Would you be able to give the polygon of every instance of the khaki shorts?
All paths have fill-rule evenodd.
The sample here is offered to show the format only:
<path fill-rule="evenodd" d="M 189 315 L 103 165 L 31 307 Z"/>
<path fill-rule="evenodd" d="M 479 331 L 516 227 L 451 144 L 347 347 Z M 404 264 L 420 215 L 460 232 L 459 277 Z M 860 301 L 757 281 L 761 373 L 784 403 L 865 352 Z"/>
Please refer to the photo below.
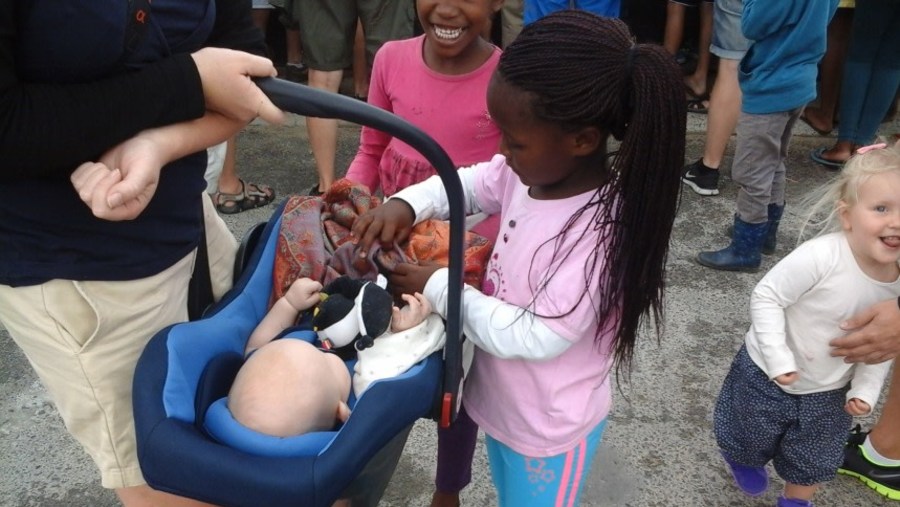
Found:
<path fill-rule="evenodd" d="M 333 71 L 348 68 L 352 62 L 352 52 L 357 20 L 361 22 L 365 33 L 367 61 L 371 65 L 376 51 L 387 41 L 409 38 L 413 35 L 414 2 L 410 0 L 294 0 L 294 12 L 298 19 L 303 53 L 303 60 L 311 69 L 319 71 Z"/>
<path fill-rule="evenodd" d="M 144 484 L 137 458 L 132 409 L 132 380 L 137 360 L 145 345 L 156 332 L 169 324 L 186 320 L 187 288 L 196 253 L 191 253 L 157 275 L 133 281 L 86 281 L 52 280 L 41 285 L 21 287 L 0 286 L 0 320 L 23 352 L 49 392 L 68 430 L 93 458 L 101 473 L 102 485 L 107 488 L 121 488 Z M 236 242 L 206 196 L 204 202 L 213 290 L 218 299 L 231 284 Z"/>

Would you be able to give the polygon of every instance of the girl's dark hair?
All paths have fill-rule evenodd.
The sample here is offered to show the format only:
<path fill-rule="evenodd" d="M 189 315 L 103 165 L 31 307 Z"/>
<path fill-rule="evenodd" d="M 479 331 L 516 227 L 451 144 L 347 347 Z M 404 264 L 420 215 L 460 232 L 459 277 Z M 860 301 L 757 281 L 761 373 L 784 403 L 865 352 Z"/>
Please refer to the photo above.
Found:
<path fill-rule="evenodd" d="M 658 45 L 635 44 L 625 24 L 618 19 L 604 18 L 583 11 L 567 10 L 551 14 L 524 28 L 516 40 L 502 54 L 497 71 L 501 80 L 532 95 L 533 113 L 537 119 L 556 124 L 568 132 L 592 125 L 622 141 L 610 171 L 608 183 L 587 206 L 568 222 L 560 237 L 569 232 L 578 217 L 591 212 L 595 227 L 601 228 L 593 262 L 587 264 L 588 285 L 597 276 L 602 293 L 588 296 L 598 301 L 600 324 L 595 341 L 599 347 L 602 332 L 609 329 L 610 319 L 618 319 L 612 347 L 617 372 L 630 369 L 637 335 L 646 316 L 652 314 L 658 338 L 663 320 L 663 294 L 668 246 L 681 188 L 680 173 L 684 158 L 686 107 L 682 75 L 673 58 Z M 567 255 L 556 250 L 553 257 Z M 602 273 L 594 273 L 598 266 L 603 266 Z"/>

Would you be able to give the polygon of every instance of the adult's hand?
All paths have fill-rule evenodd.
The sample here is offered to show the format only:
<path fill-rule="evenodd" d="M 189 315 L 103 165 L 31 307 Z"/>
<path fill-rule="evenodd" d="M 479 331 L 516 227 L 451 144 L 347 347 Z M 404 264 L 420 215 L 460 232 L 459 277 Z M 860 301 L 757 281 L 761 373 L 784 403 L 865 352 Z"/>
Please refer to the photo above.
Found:
<path fill-rule="evenodd" d="M 841 324 L 841 328 L 851 332 L 846 336 L 832 340 L 830 344 L 833 348 L 831 352 L 832 356 L 843 356 L 846 362 L 863 362 L 869 364 L 876 364 L 895 358 L 900 352 L 900 310 L 897 300 L 891 299 L 876 304 L 857 314 Z"/>
<path fill-rule="evenodd" d="M 79 196 L 98 218 L 114 221 L 131 220 L 137 217 L 146 207 L 152 198 L 158 186 L 160 171 L 166 161 L 160 157 L 160 152 L 155 143 L 146 137 L 139 135 L 120 144 L 104 154 L 98 162 L 88 162 L 81 165 L 72 173 L 70 179 Z"/>
<path fill-rule="evenodd" d="M 271 123 L 280 124 L 284 118 L 284 113 L 274 105 L 250 78 L 255 77 L 275 77 L 277 72 L 272 62 L 268 59 L 243 52 L 228 49 L 211 47 L 199 50 L 191 55 L 200 74 L 207 109 L 236 120 L 247 122 L 259 117 Z"/>

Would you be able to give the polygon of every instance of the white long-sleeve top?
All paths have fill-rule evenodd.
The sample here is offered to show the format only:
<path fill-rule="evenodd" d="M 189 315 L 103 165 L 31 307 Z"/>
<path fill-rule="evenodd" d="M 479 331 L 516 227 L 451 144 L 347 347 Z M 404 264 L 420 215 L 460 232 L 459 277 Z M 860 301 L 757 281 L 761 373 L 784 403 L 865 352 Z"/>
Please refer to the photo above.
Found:
<path fill-rule="evenodd" d="M 468 414 L 487 434 L 520 453 L 534 457 L 551 456 L 571 450 L 610 413 L 611 393 L 608 373 L 613 361 L 610 347 L 618 319 L 615 314 L 601 324 L 597 308 L 602 295 L 597 274 L 604 270 L 602 250 L 598 253 L 598 238 L 604 231 L 593 225 L 591 213 L 579 214 L 570 225 L 570 218 L 597 198 L 593 191 L 562 199 L 537 200 L 530 197 L 528 191 L 500 154 L 490 161 L 457 171 L 463 187 L 467 214 L 478 211 L 503 217 L 481 292 L 466 285 L 463 296 L 462 321 L 464 333 L 475 346 L 475 358 L 466 381 L 463 398 Z M 408 203 L 418 219 L 447 217 L 447 198 L 440 180 L 433 178 L 394 194 Z M 448 279 L 446 270 L 439 270 L 430 277 L 423 293 L 438 314 L 446 315 Z"/>
<path fill-rule="evenodd" d="M 887 283 L 873 280 L 860 269 L 843 232 L 837 232 L 818 237 L 802 244 L 772 268 L 757 285 L 752 294 L 750 304 L 752 325 L 745 338 L 750 358 L 772 379 L 785 373 L 798 372 L 799 379 L 791 385 L 778 385 L 784 391 L 793 394 L 805 394 L 833 390 L 851 384 L 847 399 L 858 398 L 874 408 L 891 361 L 874 365 L 844 363 L 843 358 L 831 356 L 829 342 L 846 334 L 839 326 L 841 322 L 876 303 L 900 295 L 900 279 Z"/>

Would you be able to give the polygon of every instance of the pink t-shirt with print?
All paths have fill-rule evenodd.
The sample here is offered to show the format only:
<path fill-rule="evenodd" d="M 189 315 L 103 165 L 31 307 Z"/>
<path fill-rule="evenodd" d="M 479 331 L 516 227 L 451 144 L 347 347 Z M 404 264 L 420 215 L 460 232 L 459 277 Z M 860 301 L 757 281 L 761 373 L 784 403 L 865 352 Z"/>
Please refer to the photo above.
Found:
<path fill-rule="evenodd" d="M 550 360 L 536 361 L 498 358 L 476 348 L 476 356 L 466 384 L 463 399 L 469 414 L 488 434 L 522 454 L 540 457 L 554 455 L 571 449 L 608 415 L 611 405 L 611 392 L 608 374 L 612 358 L 605 352 L 612 337 L 609 331 L 603 335 L 603 352 L 596 346 L 598 282 L 597 274 L 602 268 L 604 253 L 594 254 L 599 232 L 592 227 L 592 209 L 578 219 L 559 248 L 565 259 L 562 263 L 553 260 L 554 239 L 572 215 L 595 197 L 595 191 L 560 200 L 535 200 L 528 196 L 528 189 L 505 163 L 505 158 L 498 155 L 486 164 L 479 164 L 475 185 L 476 201 L 483 212 L 491 214 L 502 211 L 500 230 L 481 290 L 486 294 L 546 316 L 566 315 L 560 318 L 541 318 L 550 329 L 573 343 L 564 353 Z M 596 263 L 594 279 L 586 285 L 591 263 Z M 547 284 L 532 305 L 536 289 L 542 282 Z M 576 242 L 582 231 L 586 235 Z"/>

